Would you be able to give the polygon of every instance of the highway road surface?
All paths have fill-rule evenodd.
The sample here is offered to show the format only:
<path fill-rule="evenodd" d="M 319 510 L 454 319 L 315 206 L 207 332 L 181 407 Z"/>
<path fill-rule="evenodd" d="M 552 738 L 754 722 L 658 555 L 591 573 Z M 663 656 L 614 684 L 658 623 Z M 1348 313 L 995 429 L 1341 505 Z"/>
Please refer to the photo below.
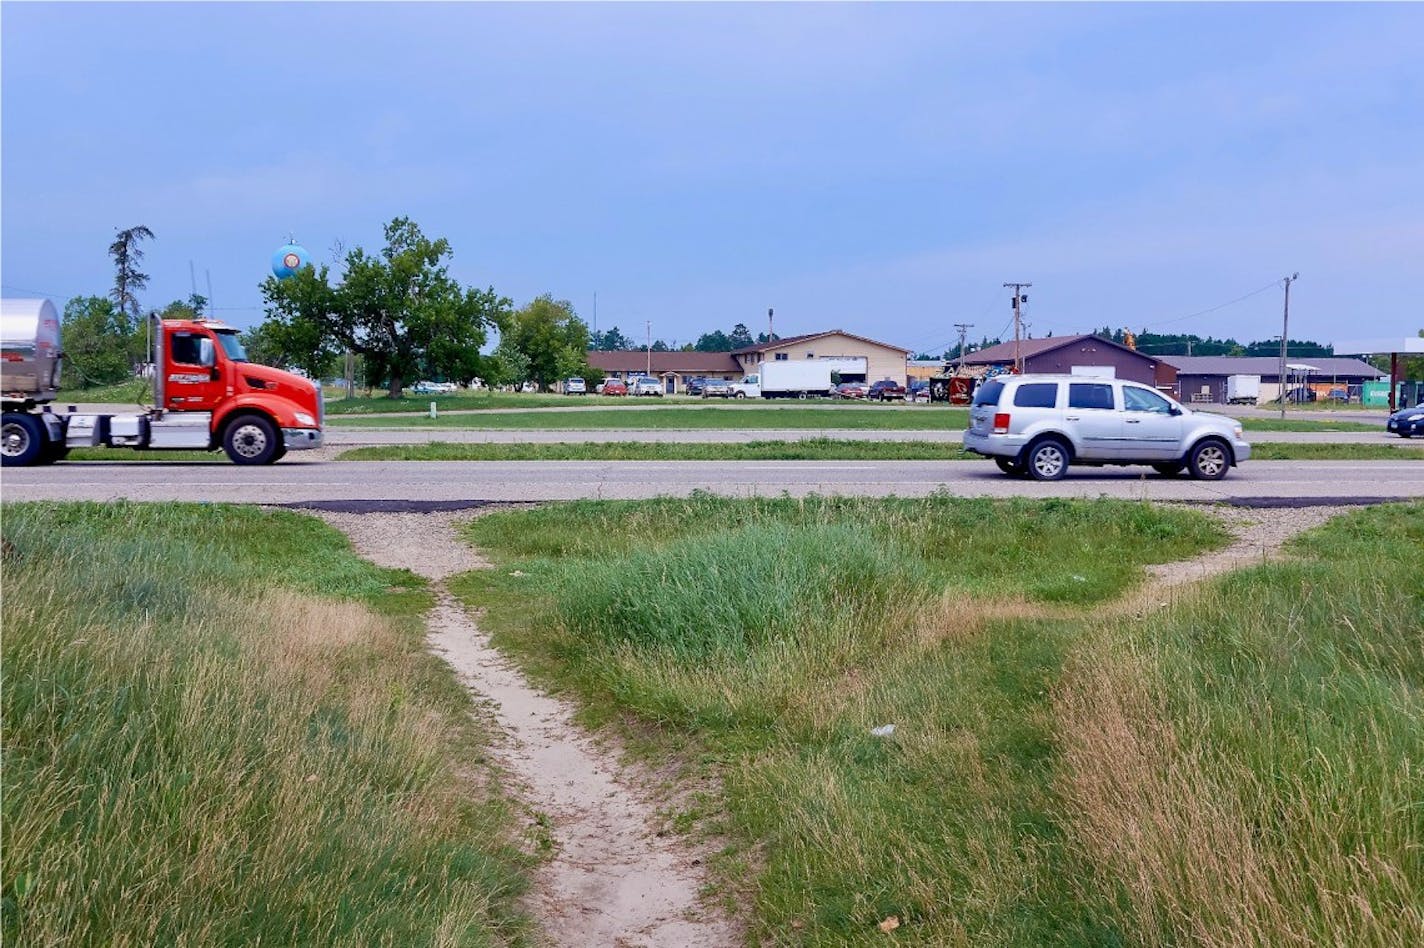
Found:
<path fill-rule="evenodd" d="M 377 444 L 421 444 L 433 442 L 464 443 L 591 443 L 614 442 L 682 443 L 743 443 L 753 441 L 789 441 L 812 440 L 962 443 L 963 429 L 907 430 L 858 429 L 506 429 L 366 427 L 328 426 L 323 439 L 328 447 L 348 447 Z M 1247 432 L 1247 440 L 1252 442 L 1335 443 L 1356 444 L 1381 443 L 1403 446 L 1411 443 L 1385 432 L 1382 425 L 1379 432 Z"/>
<path fill-rule="evenodd" d="M 114 499 L 300 504 L 329 501 L 440 502 L 560 500 L 586 498 L 644 498 L 707 491 L 734 497 L 819 494 L 924 496 L 939 490 L 961 496 L 1092 497 L 1285 505 L 1350 501 L 1359 502 L 1424 497 L 1424 464 L 1417 461 L 1326 462 L 1308 461 L 1250 461 L 1217 483 L 1159 477 L 1146 468 L 1078 468 L 1060 482 L 1042 483 L 1005 477 L 989 462 L 885 461 L 719 461 L 340 462 L 293 459 L 295 455 L 271 467 L 243 468 L 224 462 L 68 462 L 46 467 L 5 470 L 0 489 L 4 501 Z"/>

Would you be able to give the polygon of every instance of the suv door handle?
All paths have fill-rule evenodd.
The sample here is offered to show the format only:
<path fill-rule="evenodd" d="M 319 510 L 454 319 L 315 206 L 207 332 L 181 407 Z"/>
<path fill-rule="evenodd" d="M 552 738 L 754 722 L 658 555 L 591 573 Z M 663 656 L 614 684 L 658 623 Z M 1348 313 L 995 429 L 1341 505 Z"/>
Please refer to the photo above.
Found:
<path fill-rule="evenodd" d="M 1080 416 L 1065 416 L 1065 420 L 1070 421 L 1080 421 Z"/>
<path fill-rule="evenodd" d="M 1127 419 L 1126 422 L 1128 424 L 1137 424 L 1141 423 L 1141 419 Z"/>

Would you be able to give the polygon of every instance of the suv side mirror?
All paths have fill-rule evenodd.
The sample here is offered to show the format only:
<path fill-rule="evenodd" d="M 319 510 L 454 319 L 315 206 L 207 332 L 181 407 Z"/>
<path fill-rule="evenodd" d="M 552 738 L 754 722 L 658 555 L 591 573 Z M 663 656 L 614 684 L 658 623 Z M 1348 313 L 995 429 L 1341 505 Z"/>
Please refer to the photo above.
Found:
<path fill-rule="evenodd" d="M 1173 416 L 1179 416 L 1183 414 L 1183 409 L 1177 406 L 1173 405 L 1169 407 L 1169 414 Z"/>

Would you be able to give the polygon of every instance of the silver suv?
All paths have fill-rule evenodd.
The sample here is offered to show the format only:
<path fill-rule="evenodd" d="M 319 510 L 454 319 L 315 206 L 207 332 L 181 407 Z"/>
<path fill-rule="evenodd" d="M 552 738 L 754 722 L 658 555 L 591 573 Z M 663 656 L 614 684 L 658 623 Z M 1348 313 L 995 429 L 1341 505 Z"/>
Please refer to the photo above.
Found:
<path fill-rule="evenodd" d="M 1052 481 L 1063 477 L 1070 464 L 1099 465 L 1149 464 L 1162 475 L 1174 475 L 1187 468 L 1195 479 L 1222 479 L 1230 467 L 1250 458 L 1250 445 L 1243 440 L 1241 423 L 1230 417 L 1190 410 L 1147 386 L 1128 381 L 1080 376 L 1024 375 L 994 378 L 981 383 L 975 395 L 964 440 L 965 449 L 994 459 L 1003 473 Z"/>

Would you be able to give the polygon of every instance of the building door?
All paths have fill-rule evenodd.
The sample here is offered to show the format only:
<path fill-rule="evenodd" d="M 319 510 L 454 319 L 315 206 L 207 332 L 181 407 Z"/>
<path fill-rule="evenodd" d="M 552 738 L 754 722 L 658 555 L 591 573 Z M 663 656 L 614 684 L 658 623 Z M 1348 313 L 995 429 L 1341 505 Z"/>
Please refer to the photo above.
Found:
<path fill-rule="evenodd" d="M 669 375 L 664 378 L 665 393 L 669 395 L 676 394 L 676 376 L 673 375 Z"/>

